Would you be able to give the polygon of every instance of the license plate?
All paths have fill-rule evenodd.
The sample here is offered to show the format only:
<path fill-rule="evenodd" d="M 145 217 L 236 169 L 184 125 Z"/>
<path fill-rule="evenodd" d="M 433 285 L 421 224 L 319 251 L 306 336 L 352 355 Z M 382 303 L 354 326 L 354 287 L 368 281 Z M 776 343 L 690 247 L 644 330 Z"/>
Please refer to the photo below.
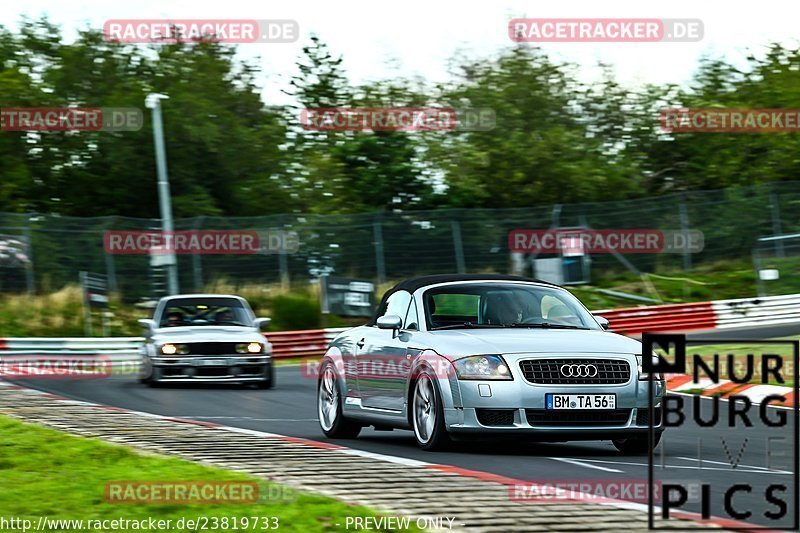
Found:
<path fill-rule="evenodd" d="M 201 359 L 195 361 L 195 365 L 200 366 L 227 366 L 227 359 Z"/>
<path fill-rule="evenodd" d="M 567 410 L 576 409 L 607 410 L 616 408 L 616 394 L 562 394 L 548 393 L 546 396 L 546 409 L 551 410 Z"/>

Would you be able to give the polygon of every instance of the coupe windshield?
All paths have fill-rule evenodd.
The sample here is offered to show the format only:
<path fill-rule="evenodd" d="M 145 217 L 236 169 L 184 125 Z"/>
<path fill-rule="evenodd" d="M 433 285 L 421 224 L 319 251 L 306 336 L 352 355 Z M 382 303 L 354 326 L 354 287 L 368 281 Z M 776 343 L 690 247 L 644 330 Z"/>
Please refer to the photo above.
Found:
<path fill-rule="evenodd" d="M 578 300 L 566 291 L 537 285 L 516 283 L 470 283 L 444 286 L 431 289 L 425 292 L 423 298 L 428 329 L 452 329 L 482 327 L 518 327 L 567 329 L 601 329 L 593 317 Z"/>
<path fill-rule="evenodd" d="M 198 326 L 251 326 L 253 322 L 252 312 L 241 301 L 234 298 L 181 298 L 170 300 L 162 312 L 159 322 L 159 327 Z"/>

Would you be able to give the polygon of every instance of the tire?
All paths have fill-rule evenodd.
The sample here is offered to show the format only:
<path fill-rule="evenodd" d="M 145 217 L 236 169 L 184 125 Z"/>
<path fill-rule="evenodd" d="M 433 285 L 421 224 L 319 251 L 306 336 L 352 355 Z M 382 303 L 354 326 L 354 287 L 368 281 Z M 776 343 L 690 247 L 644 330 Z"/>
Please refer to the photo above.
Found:
<path fill-rule="evenodd" d="M 362 429 L 361 425 L 344 417 L 343 412 L 343 401 L 338 378 L 333 364 L 328 360 L 323 366 L 321 371 L 317 389 L 317 400 L 319 424 L 323 432 L 327 437 L 335 439 L 344 438 L 356 438 Z"/>
<path fill-rule="evenodd" d="M 148 387 L 155 388 L 160 386 L 159 377 L 160 377 L 160 373 L 158 369 L 151 364 L 148 370 L 143 377 L 140 377 L 140 382 L 146 384 Z"/>
<path fill-rule="evenodd" d="M 152 364 L 147 357 L 143 357 L 140 365 L 139 374 L 137 379 L 140 384 L 145 384 L 149 385 L 152 378 L 153 369 L 154 369 Z"/>
<path fill-rule="evenodd" d="M 267 371 L 267 375 L 264 381 L 257 382 L 257 388 L 262 389 L 271 389 L 274 387 L 275 381 L 274 368 L 271 364 Z"/>
<path fill-rule="evenodd" d="M 452 441 L 446 429 L 442 400 L 436 381 L 427 370 L 422 370 L 415 380 L 411 405 L 412 428 L 418 445 L 424 451 L 439 451 L 446 450 L 452 445 Z"/>
<path fill-rule="evenodd" d="M 626 455 L 640 455 L 648 453 L 649 440 L 648 435 L 637 435 L 621 439 L 612 440 L 615 447 L 621 452 Z M 658 446 L 661 438 L 661 433 L 654 434 L 654 442 L 653 449 Z"/>

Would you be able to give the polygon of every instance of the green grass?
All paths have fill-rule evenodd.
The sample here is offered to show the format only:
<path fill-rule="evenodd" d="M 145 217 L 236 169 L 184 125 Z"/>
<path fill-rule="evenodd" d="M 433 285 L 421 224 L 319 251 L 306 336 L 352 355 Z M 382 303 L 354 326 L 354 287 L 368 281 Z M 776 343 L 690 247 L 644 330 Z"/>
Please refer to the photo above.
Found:
<path fill-rule="evenodd" d="M 142 454 L 133 449 L 70 435 L 0 416 L 0 517 L 30 519 L 36 524 L 39 516 L 60 519 L 102 520 L 107 519 L 171 519 L 175 525 L 178 520 L 203 517 L 277 517 L 281 531 L 345 531 L 346 517 L 375 516 L 375 512 L 363 507 L 353 506 L 328 498 L 295 491 L 264 480 L 259 480 L 259 503 L 245 504 L 144 505 L 136 504 L 113 504 L 105 501 L 105 485 L 112 481 L 169 481 L 193 480 L 214 481 L 226 480 L 255 481 L 242 474 L 203 466 L 183 460 Z M 187 528 L 177 529 L 173 528 L 169 531 L 195 531 Z M 233 531 L 231 526 L 217 531 Z"/>
<path fill-rule="evenodd" d="M 659 271 L 654 274 L 647 274 L 642 278 L 638 277 L 632 272 L 622 270 L 605 272 L 593 278 L 591 285 L 572 286 L 568 287 L 589 309 L 593 310 L 640 306 L 642 302 L 608 295 L 597 292 L 598 288 L 609 289 L 637 296 L 641 296 L 658 300 L 666 304 L 746 297 L 757 295 L 755 274 L 751 262 L 726 261 L 726 262 L 702 264 L 687 272 L 680 270 L 671 270 Z M 781 280 L 778 285 L 769 287 L 771 294 L 787 294 L 799 291 L 798 287 L 786 280 Z"/>

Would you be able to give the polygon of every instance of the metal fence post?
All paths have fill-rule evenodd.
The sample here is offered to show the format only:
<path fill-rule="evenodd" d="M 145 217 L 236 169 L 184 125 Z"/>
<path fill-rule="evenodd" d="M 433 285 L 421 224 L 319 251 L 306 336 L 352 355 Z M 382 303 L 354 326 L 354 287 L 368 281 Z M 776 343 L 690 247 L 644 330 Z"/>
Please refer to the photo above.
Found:
<path fill-rule="evenodd" d="M 286 255 L 286 250 L 278 250 L 278 255 L 281 285 L 284 290 L 289 290 L 290 286 L 290 277 L 287 254 Z M 287 222 L 287 217 L 283 216 L 281 219 L 280 227 L 282 228 L 286 226 Z"/>
<path fill-rule="evenodd" d="M 106 270 L 106 274 L 109 292 L 116 292 L 117 288 L 114 258 L 113 254 L 106 250 L 104 251 Z M 114 221 L 116 217 L 112 216 L 109 221 L 104 227 L 104 231 L 107 231 Z M 106 242 L 104 237 L 103 242 Z"/>
<path fill-rule="evenodd" d="M 681 229 L 684 237 L 684 242 L 688 242 L 689 220 L 688 213 L 685 201 L 685 196 L 682 194 L 679 204 L 679 213 Z M 692 264 L 691 253 L 687 248 L 683 254 L 683 265 L 684 271 L 692 271 Z"/>
<path fill-rule="evenodd" d="M 84 322 L 85 334 L 88 338 L 92 336 L 92 319 L 90 305 L 87 299 L 87 291 L 86 289 L 88 272 L 82 271 L 79 274 L 82 297 L 81 296 L 84 318 Z"/>
<path fill-rule="evenodd" d="M 379 215 L 376 221 L 373 222 L 374 248 L 376 259 L 376 266 L 378 283 L 380 284 L 385 283 L 386 279 L 385 264 L 383 241 L 382 223 Z"/>
<path fill-rule="evenodd" d="M 761 266 L 762 266 L 758 249 L 758 244 L 752 249 L 752 259 L 755 273 L 756 277 L 756 283 L 757 293 L 759 297 L 763 297 L 767 295 L 766 294 L 764 283 L 761 277 Z"/>
<path fill-rule="evenodd" d="M 192 254 L 192 261 L 194 285 L 196 292 L 202 292 L 203 283 L 202 262 L 202 256 L 196 252 Z M 195 231 L 201 228 L 204 222 L 205 216 L 203 215 L 197 217 L 194 225 Z"/>
<path fill-rule="evenodd" d="M 456 265 L 457 273 L 464 274 L 466 271 L 464 253 L 460 222 L 454 219 L 451 223 Z"/>
<path fill-rule="evenodd" d="M 32 233 L 30 224 L 30 220 L 33 218 L 34 214 L 28 214 L 26 217 L 26 224 L 23 230 L 27 247 L 28 264 L 25 269 L 26 283 L 26 287 L 28 295 L 33 295 L 35 291 L 34 260 L 33 250 Z"/>
<path fill-rule="evenodd" d="M 779 199 L 779 198 L 773 189 L 770 193 L 770 201 L 772 225 L 773 235 L 778 236 L 782 234 Z M 783 241 L 779 239 L 775 239 L 775 252 L 778 258 L 785 258 Z"/>
<path fill-rule="evenodd" d="M 288 260 L 285 251 L 279 251 L 278 254 L 281 286 L 284 290 L 288 290 L 290 287 L 290 279 L 288 267 Z"/>

